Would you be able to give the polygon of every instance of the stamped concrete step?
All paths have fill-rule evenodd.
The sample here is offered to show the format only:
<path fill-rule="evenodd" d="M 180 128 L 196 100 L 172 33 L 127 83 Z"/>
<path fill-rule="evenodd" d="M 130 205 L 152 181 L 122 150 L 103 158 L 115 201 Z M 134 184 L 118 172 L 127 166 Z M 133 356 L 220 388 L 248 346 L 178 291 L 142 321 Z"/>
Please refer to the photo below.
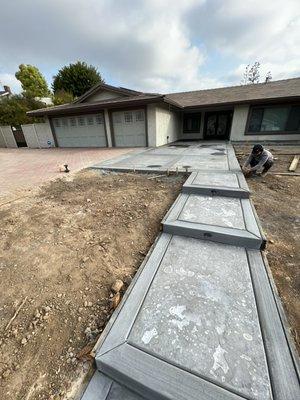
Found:
<path fill-rule="evenodd" d="M 174 236 L 163 233 L 157 242 L 151 255 L 143 266 L 125 301 L 114 315 L 109 328 L 96 355 L 96 362 L 99 370 L 149 400 L 236 400 L 240 399 L 257 400 L 294 400 L 300 397 L 299 382 L 284 330 L 278 312 L 261 253 L 258 251 L 186 237 Z"/>
<path fill-rule="evenodd" d="M 255 212 L 249 199 L 232 198 L 221 196 L 212 196 L 182 193 L 177 199 L 167 214 L 163 221 L 163 228 L 164 232 L 174 234 L 193 237 L 222 243 L 256 249 L 262 249 L 265 245 L 265 239 L 260 228 Z"/>
<path fill-rule="evenodd" d="M 128 389 L 123 385 L 121 385 L 117 382 L 106 376 L 98 371 L 95 372 L 84 393 L 80 400 L 145 400 L 145 398 L 139 395 Z"/>
<path fill-rule="evenodd" d="M 240 198 L 249 198 L 250 194 L 248 186 L 244 177 L 242 173 L 238 172 L 234 173 L 230 172 L 213 172 L 215 173 L 207 172 L 193 172 L 184 184 L 182 189 L 183 193 L 203 194 L 210 196 L 224 196 Z"/>

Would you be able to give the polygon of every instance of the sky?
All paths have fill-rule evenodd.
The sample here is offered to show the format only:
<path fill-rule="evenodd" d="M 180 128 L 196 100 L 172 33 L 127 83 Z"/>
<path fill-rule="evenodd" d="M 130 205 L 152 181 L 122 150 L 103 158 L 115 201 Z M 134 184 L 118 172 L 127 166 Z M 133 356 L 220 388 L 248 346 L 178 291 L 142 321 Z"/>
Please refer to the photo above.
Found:
<path fill-rule="evenodd" d="M 21 86 L 14 76 L 20 63 L 36 65 L 46 78 L 49 86 L 58 70 L 65 65 L 80 60 L 96 66 L 106 83 L 143 91 L 164 93 L 193 90 L 240 84 L 246 65 L 261 62 L 261 81 L 269 70 L 274 80 L 300 76 L 300 0 L 110 0 L 0 0 L 0 85 L 9 85 L 14 93 L 20 93 Z"/>

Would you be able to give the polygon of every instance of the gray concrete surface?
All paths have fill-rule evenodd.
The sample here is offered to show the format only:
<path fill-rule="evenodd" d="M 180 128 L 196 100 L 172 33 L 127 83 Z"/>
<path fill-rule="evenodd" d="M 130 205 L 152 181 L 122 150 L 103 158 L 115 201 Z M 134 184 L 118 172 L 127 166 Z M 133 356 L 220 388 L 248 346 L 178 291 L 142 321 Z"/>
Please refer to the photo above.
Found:
<path fill-rule="evenodd" d="M 112 379 L 108 393 L 113 397 L 99 397 L 99 400 L 139 400 L 143 398 L 151 400 L 294 400 L 300 397 L 299 378 L 275 301 L 262 255 L 259 249 L 264 241 L 257 218 L 250 202 L 247 184 L 242 176 L 231 145 L 219 143 L 180 144 L 143 151 L 103 163 L 96 168 L 125 169 L 147 171 L 185 168 L 185 162 L 197 171 L 187 179 L 186 190 L 197 190 L 181 194 L 163 220 L 164 231 L 140 269 L 124 300 L 114 314 L 102 337 L 96 356 L 97 368 L 110 378 L 103 379 L 104 375 L 96 375 L 97 387 L 85 400 L 96 400 L 92 395 L 107 391 L 108 379 Z"/>
<path fill-rule="evenodd" d="M 154 149 L 139 150 L 132 154 L 125 157 L 116 158 L 106 162 L 95 164 L 93 168 L 120 170 L 131 170 L 133 169 L 143 171 L 177 171 L 185 171 L 187 167 L 190 172 L 200 170 L 212 171 L 216 170 L 223 171 L 235 169 L 239 169 L 238 165 L 233 162 L 235 158 L 231 144 L 225 143 L 203 143 L 197 142 L 190 145 L 175 145 L 165 146 Z"/>

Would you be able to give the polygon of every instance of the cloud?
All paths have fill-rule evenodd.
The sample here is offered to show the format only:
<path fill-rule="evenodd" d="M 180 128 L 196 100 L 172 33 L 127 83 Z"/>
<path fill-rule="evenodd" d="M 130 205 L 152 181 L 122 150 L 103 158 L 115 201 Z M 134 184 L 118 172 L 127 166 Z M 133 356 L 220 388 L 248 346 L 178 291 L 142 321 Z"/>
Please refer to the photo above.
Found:
<path fill-rule="evenodd" d="M 13 75 L 20 63 L 30 63 L 39 67 L 47 76 L 55 74 L 61 66 L 77 60 L 82 60 L 97 66 L 106 79 L 131 88 L 164 93 L 172 91 L 189 90 L 240 82 L 239 72 L 243 65 L 258 60 L 277 78 L 300 75 L 298 56 L 299 40 L 299 21 L 297 2 L 293 0 L 267 0 L 244 2 L 237 0 L 183 0 L 176 2 L 169 0 L 45 0 L 41 3 L 34 0 L 16 0 L 2 5 L 0 31 L 1 72 Z M 224 65 L 214 65 L 214 55 L 218 54 Z M 15 29 L 11 29 L 12 21 Z"/>
<path fill-rule="evenodd" d="M 0 90 L 4 90 L 2 88 L 4 85 L 9 86 L 12 92 L 14 93 L 18 93 L 22 90 L 20 81 L 17 80 L 14 75 L 6 73 L 1 73 L 0 71 Z"/>

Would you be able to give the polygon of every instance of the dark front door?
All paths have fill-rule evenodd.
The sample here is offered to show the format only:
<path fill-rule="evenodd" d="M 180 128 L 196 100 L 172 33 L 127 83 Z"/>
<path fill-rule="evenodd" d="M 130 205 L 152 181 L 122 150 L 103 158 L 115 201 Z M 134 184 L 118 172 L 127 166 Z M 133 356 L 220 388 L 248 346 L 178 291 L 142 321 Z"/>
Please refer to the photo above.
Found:
<path fill-rule="evenodd" d="M 215 140 L 217 139 L 222 140 L 229 139 L 232 117 L 232 111 L 220 111 L 216 112 L 208 112 L 205 114 L 204 135 L 204 139 L 211 140 Z"/>

